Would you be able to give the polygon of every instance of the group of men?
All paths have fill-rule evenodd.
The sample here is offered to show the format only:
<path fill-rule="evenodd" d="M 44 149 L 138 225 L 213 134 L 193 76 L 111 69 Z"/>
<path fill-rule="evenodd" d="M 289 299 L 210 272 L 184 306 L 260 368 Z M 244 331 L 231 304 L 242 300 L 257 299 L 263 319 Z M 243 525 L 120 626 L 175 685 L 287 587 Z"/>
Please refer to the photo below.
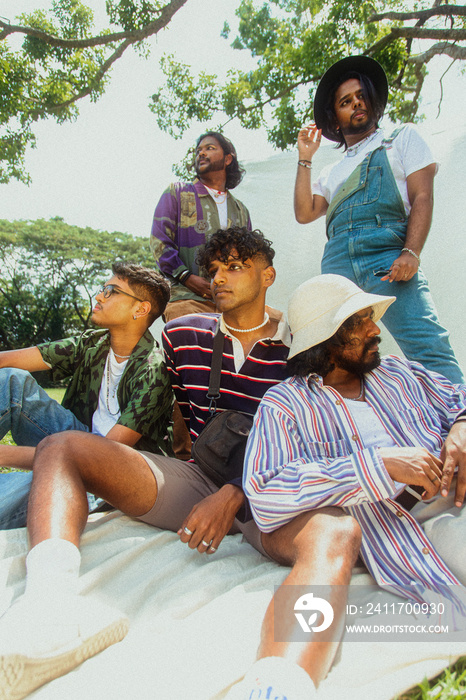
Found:
<path fill-rule="evenodd" d="M 263 556 L 290 568 L 282 586 L 324 584 L 341 587 L 349 583 L 353 566 L 359 554 L 375 580 L 399 594 L 427 602 L 450 586 L 466 585 L 466 557 L 443 541 L 431 543 L 416 520 L 417 500 L 436 499 L 462 508 L 466 490 L 466 387 L 444 330 L 439 324 L 418 260 L 430 226 L 435 165 L 426 146 L 409 126 L 385 140 L 378 126 L 387 98 L 386 76 L 378 63 L 365 57 L 351 57 L 337 63 L 324 76 L 317 90 L 314 108 L 316 123 L 300 130 L 295 205 L 297 220 L 307 223 L 326 213 L 328 239 L 321 275 L 301 285 L 290 299 L 288 318 L 266 306 L 266 292 L 275 280 L 272 243 L 252 227 L 247 209 L 229 192 L 243 177 L 232 143 L 213 131 L 201 136 L 196 147 L 194 183 L 176 183 L 167 189 L 156 208 L 150 244 L 161 273 L 123 264 L 114 265 L 112 276 L 97 295 L 92 319 L 101 329 L 76 338 L 0 355 L 1 381 L 8 389 L 0 425 L 11 430 L 18 446 L 1 446 L 0 462 L 33 470 L 27 522 L 31 549 L 27 557 L 26 590 L 0 620 L 0 661 L 9 685 L 4 697 L 19 698 L 125 636 L 128 622 L 123 614 L 76 593 L 80 561 L 79 541 L 89 513 L 88 493 L 144 523 L 177 532 L 182 542 L 203 554 L 214 555 L 226 535 L 240 532 Z M 257 660 L 229 697 L 242 700 L 311 698 L 332 665 L 337 646 L 311 633 L 306 642 L 299 642 L 291 625 L 285 641 L 274 637 L 274 600 L 264 618 Z M 243 476 L 218 487 L 195 462 L 178 459 L 171 451 L 172 388 L 180 414 L 194 442 L 208 421 L 210 401 L 207 395 L 216 333 L 225 334 L 217 411 L 236 410 L 255 418 L 246 451 Z M 345 147 L 345 158 L 310 187 L 309 172 L 322 133 Z M 72 377 L 62 407 L 52 403 L 28 373 L 48 366 L 57 377 Z M 383 317 L 407 358 L 380 358 L 378 322 Z M 163 355 L 147 329 L 161 313 L 167 322 L 162 335 Z M 466 615 L 461 595 L 450 597 L 460 628 Z M 345 606 L 334 606 L 342 620 Z M 168 303 L 168 276 L 173 294 Z"/>

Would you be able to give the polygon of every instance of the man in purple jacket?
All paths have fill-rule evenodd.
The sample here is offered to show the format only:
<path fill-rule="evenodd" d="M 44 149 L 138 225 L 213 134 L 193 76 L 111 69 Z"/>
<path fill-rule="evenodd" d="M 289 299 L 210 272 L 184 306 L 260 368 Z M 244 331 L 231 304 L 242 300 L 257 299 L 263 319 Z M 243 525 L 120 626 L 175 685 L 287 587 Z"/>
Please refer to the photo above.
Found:
<path fill-rule="evenodd" d="M 197 139 L 194 165 L 197 177 L 193 182 L 178 182 L 170 184 L 163 194 L 155 210 L 150 240 L 150 245 L 159 269 L 172 282 L 171 299 L 165 311 L 164 318 L 166 322 L 185 314 L 216 311 L 212 299 L 209 280 L 201 276 L 196 259 L 198 251 L 215 231 L 233 226 L 252 228 L 248 210 L 241 202 L 233 197 L 230 191 L 240 183 L 245 171 L 239 164 L 234 145 L 219 132 L 207 132 Z"/>

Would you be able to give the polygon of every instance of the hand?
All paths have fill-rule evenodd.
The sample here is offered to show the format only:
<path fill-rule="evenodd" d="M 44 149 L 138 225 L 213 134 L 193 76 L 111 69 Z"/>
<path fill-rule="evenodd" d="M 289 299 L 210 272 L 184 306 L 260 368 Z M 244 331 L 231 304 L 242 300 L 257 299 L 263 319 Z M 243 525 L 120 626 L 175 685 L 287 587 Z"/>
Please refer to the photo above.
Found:
<path fill-rule="evenodd" d="M 390 447 L 388 448 L 380 448 L 379 453 L 384 463 L 385 467 L 391 478 L 395 481 L 409 485 L 418 485 L 425 489 L 422 498 L 427 500 L 436 495 L 440 487 L 442 475 L 442 461 L 423 447 Z"/>
<path fill-rule="evenodd" d="M 192 509 L 178 531 L 181 541 L 187 543 L 191 549 L 197 548 L 200 553 L 213 554 L 218 548 L 221 542 L 232 526 L 237 513 L 244 502 L 244 494 L 239 487 L 228 484 L 215 493 L 205 498 Z M 184 528 L 192 533 L 186 532 Z"/>
<path fill-rule="evenodd" d="M 204 278 L 197 275 L 191 274 L 186 281 L 185 286 L 192 291 L 198 295 L 206 299 L 212 299 L 211 289 L 210 286 L 210 282 Z"/>
<path fill-rule="evenodd" d="M 311 161 L 318 149 L 320 145 L 322 131 L 318 129 L 314 123 L 311 124 L 304 127 L 299 131 L 297 140 L 298 146 L 299 159 L 307 160 Z"/>
<path fill-rule="evenodd" d="M 390 274 L 381 278 L 382 282 L 388 280 L 390 283 L 394 281 L 401 282 L 407 282 L 417 273 L 419 266 L 418 260 L 411 254 L 407 252 L 403 252 L 397 259 L 395 259 L 390 268 Z"/>
<path fill-rule="evenodd" d="M 466 490 L 466 421 L 462 421 L 453 425 L 445 441 L 440 455 L 443 462 L 443 473 L 441 481 L 441 494 L 444 498 L 448 495 L 456 467 L 458 467 L 457 479 L 455 495 L 455 506 L 461 507 L 464 501 Z"/>

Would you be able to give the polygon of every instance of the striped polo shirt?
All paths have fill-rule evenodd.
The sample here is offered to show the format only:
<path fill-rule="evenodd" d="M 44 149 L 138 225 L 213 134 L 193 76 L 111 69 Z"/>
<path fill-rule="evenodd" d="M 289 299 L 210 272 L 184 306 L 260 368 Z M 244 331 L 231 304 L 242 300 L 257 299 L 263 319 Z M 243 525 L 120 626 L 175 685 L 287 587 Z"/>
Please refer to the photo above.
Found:
<path fill-rule="evenodd" d="M 199 435 L 208 417 L 209 402 L 206 396 L 208 388 L 212 358 L 214 336 L 217 328 L 219 314 L 194 314 L 172 320 L 165 326 L 162 336 L 162 343 L 165 353 L 167 366 L 176 398 L 193 440 Z M 273 310 L 267 309 L 271 318 L 280 322 L 274 338 L 265 338 L 257 341 L 240 367 L 235 370 L 235 355 L 233 343 L 238 341 L 230 335 L 225 336 L 221 373 L 220 398 L 217 402 L 217 410 L 236 410 L 248 415 L 254 415 L 261 400 L 266 391 L 284 379 L 286 375 L 286 360 L 289 352 L 290 338 L 288 326 L 282 314 Z"/>

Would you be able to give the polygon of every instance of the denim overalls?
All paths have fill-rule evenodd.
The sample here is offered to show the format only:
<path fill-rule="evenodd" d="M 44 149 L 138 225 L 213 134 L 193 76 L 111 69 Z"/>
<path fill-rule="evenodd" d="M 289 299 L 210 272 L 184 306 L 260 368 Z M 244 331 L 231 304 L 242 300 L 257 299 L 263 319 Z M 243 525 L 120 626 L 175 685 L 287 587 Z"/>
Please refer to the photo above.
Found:
<path fill-rule="evenodd" d="M 322 273 L 339 274 L 350 279 L 367 292 L 395 296 L 396 300 L 383 315 L 383 323 L 394 337 L 407 359 L 420 362 L 429 369 L 439 372 L 455 383 L 463 382 L 463 376 L 450 344 L 447 331 L 438 321 L 437 312 L 430 293 L 427 280 L 421 270 L 408 282 L 387 282 L 373 275 L 373 270 L 388 269 L 401 252 L 404 245 L 408 221 L 403 202 L 391 169 L 386 152 L 397 134 L 398 130 L 378 148 L 370 153 L 352 173 L 330 202 L 327 213 L 327 240 L 321 265 Z"/>

